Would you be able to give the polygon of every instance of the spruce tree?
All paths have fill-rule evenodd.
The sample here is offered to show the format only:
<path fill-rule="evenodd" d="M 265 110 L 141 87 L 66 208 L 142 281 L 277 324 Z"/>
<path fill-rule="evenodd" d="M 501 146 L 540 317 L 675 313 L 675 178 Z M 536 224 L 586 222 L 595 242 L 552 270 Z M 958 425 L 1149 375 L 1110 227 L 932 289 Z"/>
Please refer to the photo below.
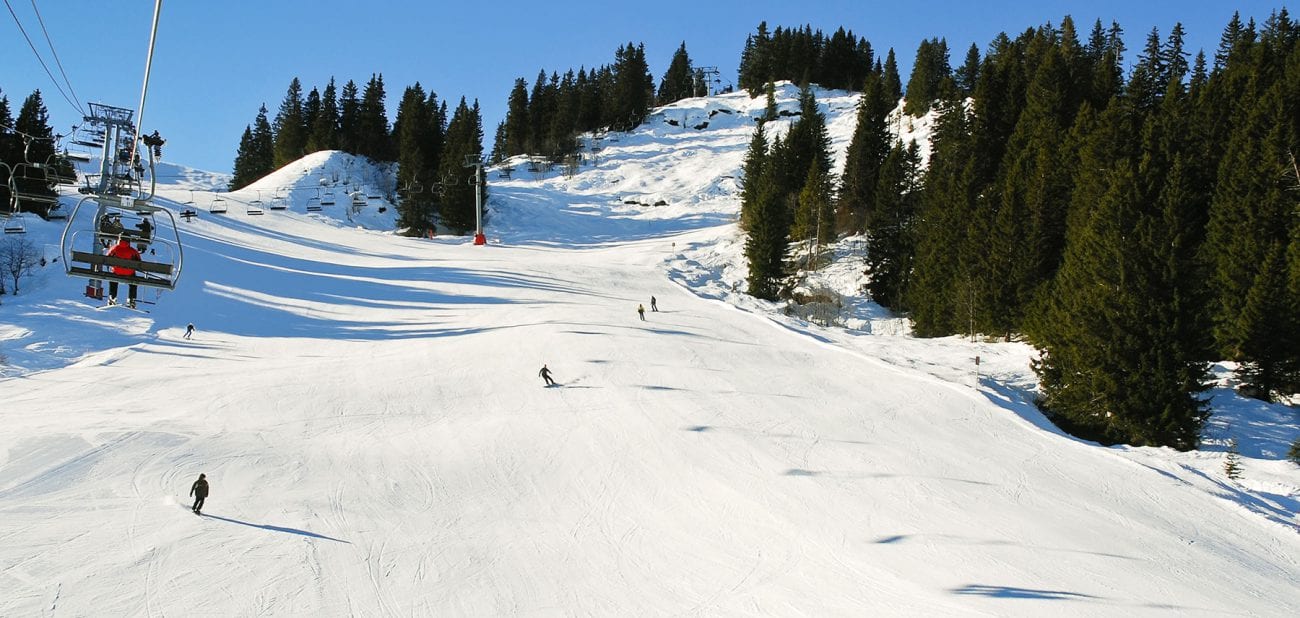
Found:
<path fill-rule="evenodd" d="M 932 138 L 930 160 L 926 173 L 917 226 L 916 250 L 913 271 L 906 290 L 906 305 L 910 308 L 915 334 L 924 337 L 942 336 L 960 332 L 975 334 L 972 325 L 975 310 L 974 291 L 980 275 L 973 267 L 974 260 L 961 251 L 967 245 L 968 227 L 974 215 L 977 192 L 981 187 L 976 183 L 974 161 L 978 155 L 974 148 L 971 116 L 963 103 L 955 101 L 942 102 Z"/>
<path fill-rule="evenodd" d="M 351 79 L 344 86 L 340 94 L 338 103 L 339 111 L 338 138 L 338 148 L 350 154 L 361 154 L 362 135 L 361 104 L 358 87 Z"/>
<path fill-rule="evenodd" d="M 903 94 L 902 86 L 894 51 L 891 47 L 888 51 L 886 59 L 882 69 L 882 73 L 883 85 L 885 94 L 892 105 L 897 105 Z"/>
<path fill-rule="evenodd" d="M 507 157 L 527 153 L 530 139 L 529 101 L 526 82 L 523 78 L 517 78 L 508 98 L 506 116 L 504 122 L 502 141 L 502 156 Z"/>
<path fill-rule="evenodd" d="M 858 103 L 855 130 L 847 150 L 844 170 L 839 191 L 836 212 L 836 227 L 840 233 L 852 234 L 863 233 L 871 223 L 867 218 L 874 205 L 880 165 L 889 151 L 892 138 L 886 123 L 887 116 L 894 105 L 887 100 L 882 81 L 874 75 L 867 78 L 866 87 Z"/>
<path fill-rule="evenodd" d="M 363 91 L 358 112 L 358 128 L 359 134 L 358 153 L 377 161 L 394 161 L 395 153 L 386 112 L 385 101 L 386 97 L 382 74 L 374 74 Z"/>
<path fill-rule="evenodd" d="M 471 180 L 474 174 L 473 169 L 465 166 L 466 158 L 482 160 L 482 137 L 481 118 L 477 102 L 471 108 L 462 97 L 449 122 L 439 168 L 440 194 L 439 215 L 442 223 L 456 233 L 462 233 L 474 229 L 475 219 L 475 188 Z M 482 186 L 483 200 L 486 205 L 486 187 Z"/>
<path fill-rule="evenodd" d="M 319 151 L 310 147 L 311 135 L 317 119 L 320 114 L 322 105 L 320 93 L 317 88 L 313 87 L 304 100 L 303 109 L 303 119 L 304 147 L 307 153 Z"/>
<path fill-rule="evenodd" d="M 788 225 L 786 215 L 786 206 L 782 201 L 782 197 L 773 183 L 771 173 L 764 173 L 751 190 L 755 196 L 744 250 L 749 270 L 748 281 L 748 292 L 755 297 L 775 301 L 784 275 L 784 259 L 788 245 Z"/>
<path fill-rule="evenodd" d="M 669 66 L 660 82 L 657 100 L 658 105 L 666 105 L 688 97 L 696 96 L 694 72 L 684 40 L 672 57 Z"/>
<path fill-rule="evenodd" d="M 741 199 L 740 226 L 742 230 L 749 230 L 754 211 L 756 207 L 760 182 L 766 172 L 768 148 L 764 122 L 759 122 L 752 133 L 751 140 L 743 163 L 740 181 L 741 187 Z"/>
<path fill-rule="evenodd" d="M 52 129 L 49 124 L 49 115 L 38 88 L 25 99 L 14 122 L 15 132 L 23 137 L 14 143 L 15 153 L 10 165 L 24 162 L 43 165 L 50 161 L 55 152 L 55 146 Z M 45 180 L 34 173 L 27 177 L 20 176 L 13 181 L 21 193 L 43 195 L 52 200 L 57 194 L 46 184 Z M 20 210 L 34 213 L 44 218 L 48 212 L 49 204 L 45 202 L 24 202 L 18 205 Z"/>
<path fill-rule="evenodd" d="M 1213 285 L 1216 292 L 1212 307 L 1217 345 L 1226 357 L 1243 364 L 1247 388 L 1266 398 L 1280 385 L 1295 354 L 1278 356 L 1276 338 L 1290 331 L 1285 318 L 1291 312 L 1272 313 L 1286 293 L 1278 287 L 1286 287 L 1285 254 L 1294 224 L 1290 221 L 1295 204 L 1294 195 L 1289 195 L 1288 119 L 1281 87 L 1275 83 L 1266 94 L 1238 114 L 1243 117 L 1234 130 L 1220 168 L 1207 231 L 1206 251 L 1213 266 Z"/>
<path fill-rule="evenodd" d="M 1238 442 L 1236 438 L 1230 438 L 1228 446 L 1225 454 L 1224 465 L 1224 473 L 1227 478 L 1232 481 L 1239 481 L 1242 471 L 1239 452 Z"/>
<path fill-rule="evenodd" d="M 236 191 L 250 184 L 259 177 L 256 167 L 256 156 L 254 152 L 254 142 L 251 127 L 247 125 L 242 135 L 233 166 L 233 172 L 227 191 Z"/>
<path fill-rule="evenodd" d="M 263 177 L 276 170 L 275 163 L 274 132 L 268 119 L 267 110 L 264 104 L 260 108 L 253 125 L 251 149 L 252 159 L 252 171 L 255 180 Z"/>
<path fill-rule="evenodd" d="M 302 157 L 305 153 L 307 139 L 303 106 L 302 88 L 299 80 L 296 76 L 291 82 L 274 121 L 273 127 L 274 137 L 274 167 L 277 169 Z"/>
<path fill-rule="evenodd" d="M 312 123 L 309 137 L 307 143 L 307 148 L 311 153 L 323 150 L 331 150 L 339 148 L 338 138 L 339 112 L 335 84 L 332 76 L 321 96 L 320 108 Z"/>
<path fill-rule="evenodd" d="M 649 71 L 643 43 L 635 47 L 629 42 L 626 46 L 618 48 L 613 69 L 613 94 L 610 120 L 611 128 L 617 131 L 629 131 L 644 121 L 654 97 L 653 79 Z"/>
<path fill-rule="evenodd" d="M 437 143 L 435 137 L 436 107 L 431 110 L 430 101 L 419 82 L 405 90 L 399 105 L 396 120 L 398 149 L 398 187 L 404 189 L 402 198 L 398 205 L 399 227 L 407 228 L 409 234 L 421 237 L 432 228 L 434 220 L 433 184 L 437 177 Z"/>
<path fill-rule="evenodd" d="M 962 66 L 957 69 L 954 74 L 954 79 L 957 87 L 962 97 L 967 97 L 973 94 L 978 75 L 980 63 L 980 56 L 978 46 L 972 43 L 967 52 L 965 60 Z"/>
<path fill-rule="evenodd" d="M 871 276 L 866 289 L 876 303 L 895 311 L 905 311 L 907 307 L 904 293 L 909 285 L 916 250 L 915 225 L 920 203 L 920 159 L 918 147 L 914 141 L 907 146 L 895 144 L 881 165 L 875 203 L 871 217 L 872 224 L 868 230 L 867 271 Z"/>
<path fill-rule="evenodd" d="M 814 261 L 818 247 L 834 239 L 833 214 L 829 197 L 830 191 L 825 171 L 814 161 L 808 169 L 802 189 L 798 192 L 796 209 L 791 232 L 792 240 L 806 243 L 806 253 L 809 262 Z"/>
<path fill-rule="evenodd" d="M 0 96 L 0 161 L 12 167 L 16 163 L 21 162 L 21 155 L 20 142 L 17 135 L 13 133 L 13 121 L 7 96 Z M 10 195 L 8 184 L 0 181 L 0 208 L 6 207 L 10 202 Z"/>
<path fill-rule="evenodd" d="M 918 49 L 916 58 L 906 91 L 907 101 L 903 111 L 910 115 L 919 116 L 928 112 L 935 100 L 941 97 L 945 82 L 952 79 L 947 45 L 944 39 L 936 38 L 922 41 Z"/>

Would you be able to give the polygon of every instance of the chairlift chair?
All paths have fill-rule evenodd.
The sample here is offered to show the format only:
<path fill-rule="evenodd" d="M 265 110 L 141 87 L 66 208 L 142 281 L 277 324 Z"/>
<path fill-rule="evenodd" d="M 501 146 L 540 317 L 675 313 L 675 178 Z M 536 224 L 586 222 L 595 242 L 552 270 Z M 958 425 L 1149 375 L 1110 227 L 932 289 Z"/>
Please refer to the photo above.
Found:
<path fill-rule="evenodd" d="M 215 193 L 209 205 L 208 210 L 210 214 L 223 214 L 227 212 L 226 200 L 219 195 Z"/>
<path fill-rule="evenodd" d="M 305 208 L 307 212 L 318 212 L 322 210 L 322 205 L 321 198 L 317 197 L 310 197 L 307 202 Z"/>
<path fill-rule="evenodd" d="M 180 279 L 183 263 L 183 251 L 175 218 L 170 211 L 133 196 L 95 196 L 82 197 L 71 212 L 60 241 L 60 249 L 67 275 L 87 279 L 86 296 L 102 299 L 102 282 L 107 281 L 168 290 L 174 289 Z M 105 255 L 107 249 L 120 239 L 129 240 L 141 251 L 140 260 L 129 260 Z M 125 219 L 118 231 L 101 225 L 101 222 L 115 219 Z M 143 234 L 138 226 L 130 227 L 131 222 L 150 222 L 149 235 Z M 135 274 L 127 275 L 115 273 L 114 267 L 133 270 Z"/>
<path fill-rule="evenodd" d="M 320 206 L 331 206 L 335 204 L 335 195 L 333 190 L 329 189 L 324 192 L 320 198 L 319 202 Z"/>
<path fill-rule="evenodd" d="M 261 195 L 259 190 L 258 197 L 246 203 L 246 215 L 262 215 L 264 212 L 263 207 L 263 203 L 261 199 Z"/>
<path fill-rule="evenodd" d="M 7 213 L 4 218 L 3 231 L 4 234 L 25 234 L 26 230 L 22 215 L 21 213 Z"/>

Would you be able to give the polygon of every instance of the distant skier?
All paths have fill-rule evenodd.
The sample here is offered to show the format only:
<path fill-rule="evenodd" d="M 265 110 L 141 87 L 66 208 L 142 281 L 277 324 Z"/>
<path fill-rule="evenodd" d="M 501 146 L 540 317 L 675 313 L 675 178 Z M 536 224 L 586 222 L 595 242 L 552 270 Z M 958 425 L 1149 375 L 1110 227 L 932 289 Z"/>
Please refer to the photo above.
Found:
<path fill-rule="evenodd" d="M 184 339 L 190 339 L 194 331 L 194 325 L 191 323 L 189 323 L 183 336 Z"/>
<path fill-rule="evenodd" d="M 645 319 L 644 315 L 645 311 L 643 305 L 639 304 L 638 305 L 637 312 L 639 316 L 641 321 L 645 321 Z"/>
<path fill-rule="evenodd" d="M 651 300 L 650 298 L 651 311 L 654 312 L 658 312 L 656 298 L 652 295 Z"/>
<path fill-rule="evenodd" d="M 201 473 L 192 486 L 190 494 L 196 498 L 192 510 L 196 514 L 201 514 L 201 509 L 209 492 L 209 485 L 205 478 L 205 474 Z"/>
<path fill-rule="evenodd" d="M 539 376 L 543 378 L 545 382 L 547 387 L 555 385 L 555 381 L 551 378 L 551 373 L 545 363 L 539 372 Z"/>

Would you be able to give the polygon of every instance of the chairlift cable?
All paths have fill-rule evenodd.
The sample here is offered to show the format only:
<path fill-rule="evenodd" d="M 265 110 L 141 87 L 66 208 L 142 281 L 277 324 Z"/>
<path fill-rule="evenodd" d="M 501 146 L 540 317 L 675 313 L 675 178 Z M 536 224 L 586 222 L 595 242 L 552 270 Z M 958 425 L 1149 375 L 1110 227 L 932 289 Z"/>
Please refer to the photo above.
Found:
<path fill-rule="evenodd" d="M 78 110 L 83 116 L 86 115 L 79 99 L 62 65 L 56 50 L 43 21 L 35 0 L 31 0 L 32 7 L 36 16 L 51 52 L 63 78 L 68 90 L 76 104 Z"/>
<path fill-rule="evenodd" d="M 145 105 L 158 26 L 162 4 L 162 0 L 155 0 L 155 9 L 153 19 L 140 100 L 136 122 L 136 130 L 131 149 L 131 157 L 127 160 L 134 163 L 137 155 L 141 129 L 143 124 Z"/>
<path fill-rule="evenodd" d="M 7 7 L 17 26 L 42 67 L 64 99 L 80 113 L 81 108 L 72 101 L 54 77 L 51 72 L 24 29 L 9 0 L 4 0 Z"/>

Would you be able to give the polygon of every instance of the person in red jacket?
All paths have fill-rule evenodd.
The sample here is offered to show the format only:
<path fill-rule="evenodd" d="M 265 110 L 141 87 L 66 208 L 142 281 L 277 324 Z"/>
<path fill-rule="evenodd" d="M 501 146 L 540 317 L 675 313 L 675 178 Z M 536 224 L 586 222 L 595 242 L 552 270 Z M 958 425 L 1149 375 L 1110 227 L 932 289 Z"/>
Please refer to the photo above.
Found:
<path fill-rule="evenodd" d="M 124 238 L 119 236 L 118 243 L 108 250 L 106 255 L 126 260 L 139 261 L 142 255 Z M 128 289 L 128 307 L 135 308 L 138 285 L 130 283 Z M 112 271 L 115 275 L 131 277 L 135 275 L 135 269 L 118 266 L 113 266 Z M 116 301 L 118 286 L 118 281 L 109 281 L 109 303 L 113 305 Z"/>

